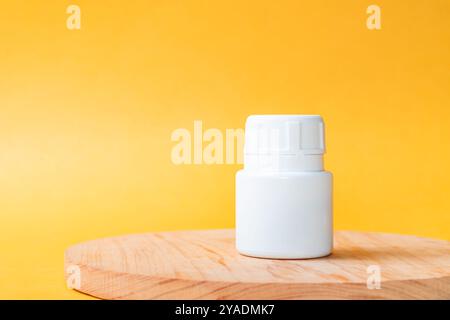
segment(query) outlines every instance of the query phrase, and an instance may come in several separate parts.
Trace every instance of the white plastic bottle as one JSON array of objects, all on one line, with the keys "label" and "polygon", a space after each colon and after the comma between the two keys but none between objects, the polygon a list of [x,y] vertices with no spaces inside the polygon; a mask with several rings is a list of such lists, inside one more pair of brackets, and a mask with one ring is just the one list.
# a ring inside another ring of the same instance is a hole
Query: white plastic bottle
[{"label": "white plastic bottle", "polygon": [[332,195],[332,174],[323,169],[323,155],[325,151],[324,134],[324,124],[321,116],[315,115],[254,115],[247,118],[246,125],[244,156],[244,169],[239,171],[236,176],[236,248],[242,254],[256,257],[286,259],[296,259],[322,257],[331,254],[333,243]]}]

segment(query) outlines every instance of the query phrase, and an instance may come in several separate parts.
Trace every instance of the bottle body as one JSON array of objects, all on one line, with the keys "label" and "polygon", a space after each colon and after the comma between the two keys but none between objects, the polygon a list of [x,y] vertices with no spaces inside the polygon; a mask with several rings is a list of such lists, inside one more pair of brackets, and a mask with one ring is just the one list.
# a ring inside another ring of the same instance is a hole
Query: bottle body
[{"label": "bottle body", "polygon": [[326,171],[270,172],[249,171],[244,169],[239,171],[236,176],[236,246],[238,251],[245,255],[267,258],[284,259],[301,259],[321,257],[331,254],[333,243],[332,190],[332,174]]}]

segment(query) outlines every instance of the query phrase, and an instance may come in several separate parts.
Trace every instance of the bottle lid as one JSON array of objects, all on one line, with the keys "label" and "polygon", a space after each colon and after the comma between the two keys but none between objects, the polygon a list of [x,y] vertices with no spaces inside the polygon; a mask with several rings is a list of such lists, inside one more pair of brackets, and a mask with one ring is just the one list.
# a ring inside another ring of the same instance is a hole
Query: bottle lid
[{"label": "bottle lid", "polygon": [[322,117],[318,115],[253,115],[248,117],[246,122],[244,156],[244,169],[264,171],[323,171],[323,154],[325,153],[324,130],[324,123]]}]

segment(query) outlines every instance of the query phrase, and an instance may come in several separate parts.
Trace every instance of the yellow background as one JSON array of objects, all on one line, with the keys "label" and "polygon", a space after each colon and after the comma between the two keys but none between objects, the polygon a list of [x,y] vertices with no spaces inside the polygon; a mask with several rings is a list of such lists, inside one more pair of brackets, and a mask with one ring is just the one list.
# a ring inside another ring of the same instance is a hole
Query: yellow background
[{"label": "yellow background", "polygon": [[[202,120],[205,128],[242,128],[248,114],[279,113],[320,113],[326,121],[327,144],[326,167],[335,174],[335,228],[392,232],[450,239],[450,4],[449,0],[337,1],[191,1],[185,0],[116,1],[76,0],[82,11],[82,30],[70,31],[66,27],[68,1],[8,0],[0,4],[0,298],[81,298],[85,297],[65,288],[63,277],[63,251],[68,245],[94,238],[130,233],[164,230],[234,227],[234,175],[239,165],[174,166],[170,158],[172,130],[184,127],[192,130],[194,119]],[[382,31],[369,31],[366,27],[366,7],[374,3],[382,7]]]}]

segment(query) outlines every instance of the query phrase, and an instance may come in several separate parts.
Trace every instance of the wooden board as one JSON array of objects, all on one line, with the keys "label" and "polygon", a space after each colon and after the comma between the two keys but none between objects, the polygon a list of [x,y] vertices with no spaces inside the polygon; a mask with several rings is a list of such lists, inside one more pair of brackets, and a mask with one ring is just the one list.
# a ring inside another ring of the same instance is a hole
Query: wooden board
[{"label": "wooden board", "polygon": [[[234,246],[234,230],[205,230],[141,234],[101,239],[83,243],[70,247],[65,254],[65,268],[73,273],[74,267],[80,271],[79,291],[104,299],[450,299],[450,242],[416,237],[391,234],[348,232],[335,232],[335,248],[332,255],[324,258],[305,260],[274,260],[246,257],[237,253]],[[368,289],[367,282],[374,283],[378,266],[381,276],[381,289]]]}]

